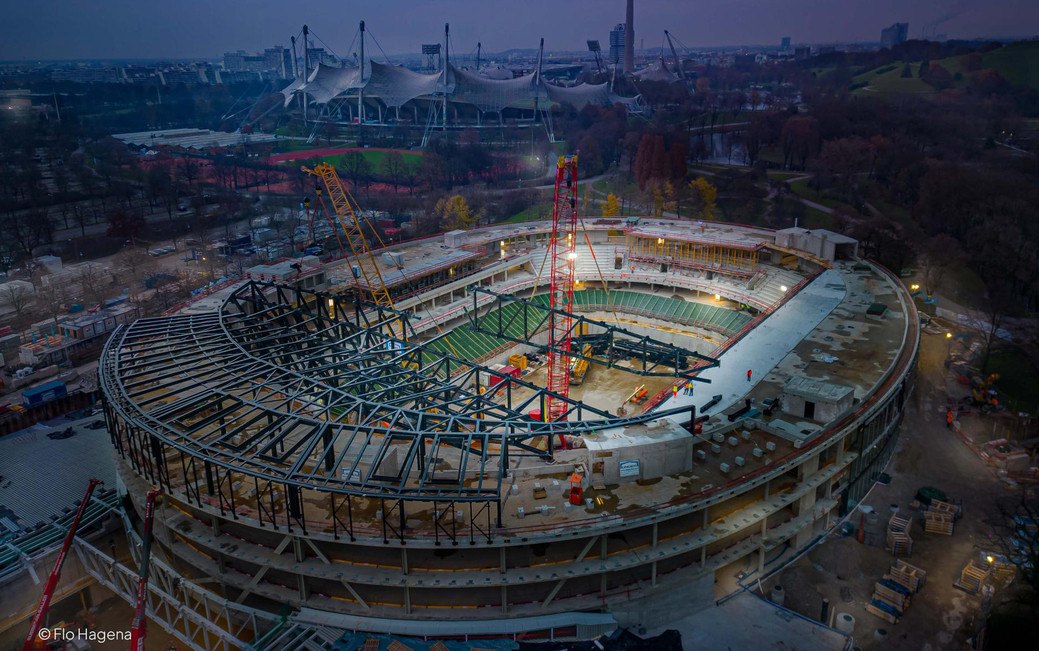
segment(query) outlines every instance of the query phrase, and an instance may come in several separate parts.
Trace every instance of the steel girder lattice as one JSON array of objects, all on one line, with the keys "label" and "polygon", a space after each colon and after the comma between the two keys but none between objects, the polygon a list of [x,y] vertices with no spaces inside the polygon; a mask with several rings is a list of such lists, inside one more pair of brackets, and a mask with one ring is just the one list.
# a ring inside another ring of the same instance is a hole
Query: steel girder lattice
[{"label": "steel girder lattice", "polygon": [[[236,519],[244,515],[276,530],[303,531],[319,527],[336,537],[362,535],[404,542],[408,536],[426,535],[406,528],[407,502],[438,503],[441,515],[427,535],[437,540],[490,540],[501,515],[502,486],[512,455],[552,456],[554,449],[538,450],[532,440],[646,422],[673,412],[656,412],[623,419],[514,378],[500,391],[482,391],[488,369],[415,342],[406,313],[325,293],[250,281],[236,290],[217,313],[143,319],[114,333],[102,356],[100,374],[112,440],[120,455],[140,474],[179,500]],[[564,404],[564,420],[548,423],[530,420],[525,411],[543,406],[550,396]],[[353,517],[359,500],[380,502],[382,521]],[[452,454],[457,462],[445,467],[439,459]],[[328,504],[315,516],[315,501]]]}]

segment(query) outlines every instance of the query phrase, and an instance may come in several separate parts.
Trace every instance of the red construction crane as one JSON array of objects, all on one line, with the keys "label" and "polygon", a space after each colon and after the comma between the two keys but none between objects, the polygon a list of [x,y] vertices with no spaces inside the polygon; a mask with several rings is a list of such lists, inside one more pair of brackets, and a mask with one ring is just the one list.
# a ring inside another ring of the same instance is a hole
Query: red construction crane
[{"label": "red construction crane", "polygon": [[71,524],[53,569],[45,585],[38,609],[32,620],[30,628],[22,646],[23,651],[32,651],[36,648],[38,635],[49,610],[52,598],[61,574],[62,568],[78,528],[82,516],[95,488],[104,482],[97,479],[92,478]]},{"label": "red construction crane", "polygon": [[147,618],[147,593],[149,577],[151,544],[152,544],[152,532],[156,499],[163,493],[158,489],[153,489],[148,492],[145,510],[144,527],[137,594],[136,610],[131,631],[130,651],[144,651],[145,645]]},{"label": "red construction crane", "polygon": [[[549,247],[549,256],[551,260],[550,291],[550,308],[562,311],[549,313],[549,327],[550,336],[547,390],[566,398],[569,394],[570,364],[571,337],[576,251],[577,204],[577,155],[559,157],[555,184],[552,223]],[[567,402],[551,395],[546,398],[546,413],[544,417],[548,423],[561,419],[567,407]]]}]

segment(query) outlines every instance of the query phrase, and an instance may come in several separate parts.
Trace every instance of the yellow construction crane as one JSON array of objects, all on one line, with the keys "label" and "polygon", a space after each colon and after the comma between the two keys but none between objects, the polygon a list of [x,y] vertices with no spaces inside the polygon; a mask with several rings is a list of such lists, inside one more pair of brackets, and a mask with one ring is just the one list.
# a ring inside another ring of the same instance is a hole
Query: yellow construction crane
[{"label": "yellow construction crane", "polygon": [[301,167],[304,172],[321,178],[332,204],[332,208],[348,243],[356,264],[354,276],[358,286],[360,296],[369,300],[377,305],[393,308],[393,302],[362,229],[361,219],[358,215],[360,209],[356,202],[344,186],[333,165],[323,162],[313,168]]}]

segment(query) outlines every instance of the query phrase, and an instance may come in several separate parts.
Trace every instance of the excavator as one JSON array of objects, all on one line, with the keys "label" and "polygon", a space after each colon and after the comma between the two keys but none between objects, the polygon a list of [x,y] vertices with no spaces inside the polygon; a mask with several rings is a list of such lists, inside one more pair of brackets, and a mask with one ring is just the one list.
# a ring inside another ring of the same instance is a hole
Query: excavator
[{"label": "excavator", "polygon": [[993,383],[1000,379],[999,374],[992,373],[984,381],[978,382],[972,390],[973,405],[980,406],[984,409],[996,409],[999,407],[998,394],[996,390],[991,388]]}]

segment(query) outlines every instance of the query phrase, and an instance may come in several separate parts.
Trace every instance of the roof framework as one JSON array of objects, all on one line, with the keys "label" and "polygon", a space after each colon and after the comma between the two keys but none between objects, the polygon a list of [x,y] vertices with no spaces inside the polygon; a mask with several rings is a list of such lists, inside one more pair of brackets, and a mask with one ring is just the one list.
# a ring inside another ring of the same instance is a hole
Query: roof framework
[{"label": "roof framework", "polygon": [[[301,491],[319,491],[329,496],[334,520],[344,504],[349,512],[351,497],[375,498],[397,503],[403,524],[404,501],[483,503],[488,514],[498,510],[510,455],[553,456],[551,440],[596,429],[634,424],[688,410],[683,408],[624,418],[557,396],[566,403],[563,422],[536,422],[525,415],[529,409],[544,409],[548,391],[512,378],[502,392],[481,391],[487,368],[414,342],[407,314],[383,307],[357,305],[347,297],[252,281],[233,292],[218,313],[143,319],[115,333],[102,356],[101,375],[116,447],[141,473],[163,487],[236,513],[235,493],[223,487],[244,479],[256,485],[249,506],[278,527],[278,514],[305,529]],[[458,460],[447,470],[438,462],[447,454]],[[548,450],[537,449],[534,440],[547,435]],[[384,510],[384,536],[391,517],[391,507]],[[523,398],[513,398],[513,387],[524,387]],[[352,520],[337,523],[352,533]],[[275,496],[288,501],[285,507],[275,504]],[[387,463],[392,450],[399,463]]]}]

